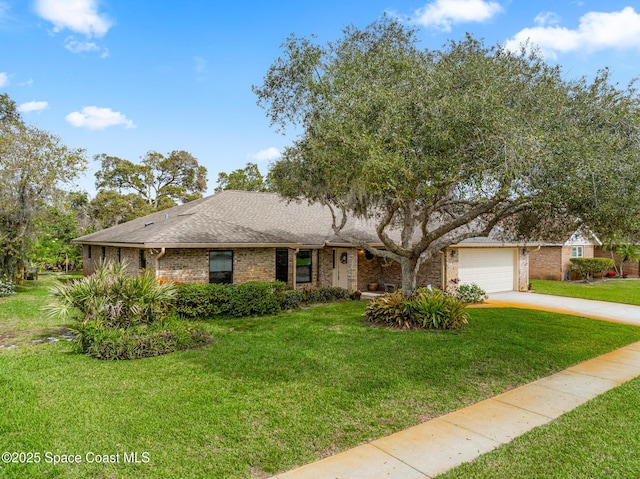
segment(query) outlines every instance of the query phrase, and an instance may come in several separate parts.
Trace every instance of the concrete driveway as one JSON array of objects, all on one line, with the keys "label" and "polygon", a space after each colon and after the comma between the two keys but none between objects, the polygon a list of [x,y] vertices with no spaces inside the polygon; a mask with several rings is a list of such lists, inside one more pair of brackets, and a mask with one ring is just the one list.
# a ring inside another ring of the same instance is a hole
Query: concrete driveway
[{"label": "concrete driveway", "polygon": [[640,306],[636,306],[609,302],[557,296],[528,292],[510,291],[490,294],[487,304],[495,306],[527,308],[571,314],[610,321],[640,325]]}]

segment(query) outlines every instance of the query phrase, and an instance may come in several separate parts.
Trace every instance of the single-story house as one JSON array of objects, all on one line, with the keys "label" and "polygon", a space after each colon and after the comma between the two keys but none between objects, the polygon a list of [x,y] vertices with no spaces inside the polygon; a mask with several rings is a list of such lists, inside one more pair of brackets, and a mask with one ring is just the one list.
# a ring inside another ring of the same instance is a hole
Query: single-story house
[{"label": "single-story house", "polygon": [[[83,248],[84,274],[92,274],[98,260],[127,260],[133,273],[145,268],[153,269],[157,277],[180,282],[207,283],[242,283],[250,281],[283,281],[293,288],[309,286],[340,286],[350,290],[367,290],[371,284],[377,284],[378,291],[399,288],[401,284],[401,271],[398,263],[375,256],[342,240],[334,234],[330,210],[318,204],[310,205],[305,202],[288,202],[277,194],[240,191],[225,191],[75,239]],[[519,244],[502,242],[488,238],[475,238],[445,249],[422,265],[418,278],[418,285],[446,286],[455,283],[477,283],[488,292],[528,289],[529,269],[527,251]],[[372,224],[353,218],[347,222],[347,231],[370,241],[372,245],[383,247]]]},{"label": "single-story house", "polygon": [[529,253],[529,278],[534,279],[554,280],[561,281],[571,279],[570,273],[571,265],[571,258],[594,258],[597,247],[601,246],[601,242],[594,234],[587,230],[577,230],[565,242],[547,243],[542,243],[536,248],[530,246]]}]

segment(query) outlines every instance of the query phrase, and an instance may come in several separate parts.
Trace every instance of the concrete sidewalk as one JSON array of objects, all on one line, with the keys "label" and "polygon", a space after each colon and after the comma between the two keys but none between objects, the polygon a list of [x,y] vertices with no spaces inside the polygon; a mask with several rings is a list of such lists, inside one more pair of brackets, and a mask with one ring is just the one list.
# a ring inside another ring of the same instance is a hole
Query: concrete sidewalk
[{"label": "concrete sidewalk", "polygon": [[[640,375],[640,342],[639,342],[576,365],[556,374],[546,377],[465,408],[344,452],[278,475],[272,479],[364,479],[401,478],[405,479],[431,478],[491,450],[536,427],[547,423],[604,392]],[[488,301],[496,306],[511,306],[555,311],[602,319],[640,324],[640,307],[527,293],[493,293]]]}]

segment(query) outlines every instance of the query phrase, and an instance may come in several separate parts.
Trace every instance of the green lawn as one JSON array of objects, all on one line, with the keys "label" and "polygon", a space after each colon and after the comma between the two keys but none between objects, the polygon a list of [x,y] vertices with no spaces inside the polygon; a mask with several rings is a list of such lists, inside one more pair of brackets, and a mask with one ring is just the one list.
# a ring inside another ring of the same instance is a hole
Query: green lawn
[{"label": "green lawn", "polygon": [[[542,312],[512,309],[472,309],[470,325],[462,332],[392,331],[369,326],[361,316],[366,303],[347,302],[271,317],[201,322],[216,339],[208,348],[137,361],[101,362],[72,352],[69,342],[30,345],[30,340],[61,328],[37,310],[46,300],[43,281],[25,286],[18,296],[0,300],[0,343],[18,339],[19,348],[0,351],[0,444],[2,451],[38,452],[41,456],[38,464],[0,464],[0,478],[57,477],[72,478],[161,477],[245,478],[270,476],[459,408],[631,342],[640,340],[640,328]],[[45,453],[81,456],[81,464],[50,464]],[[87,453],[119,460],[115,463],[87,463]],[[124,463],[124,453],[138,453],[139,464]]]},{"label": "green lawn", "polygon": [[544,280],[531,280],[535,292],[554,295],[597,300],[636,305],[640,305],[640,280],[634,279],[607,279],[605,280],[598,280],[591,283],[573,282],[567,282]]},{"label": "green lawn", "polygon": [[580,479],[623,479],[640,477],[640,458],[637,453],[640,449],[640,377],[604,394],[566,414],[550,424],[537,428],[490,453],[483,455],[471,463],[464,464],[438,477],[438,479],[529,479],[533,478]]}]

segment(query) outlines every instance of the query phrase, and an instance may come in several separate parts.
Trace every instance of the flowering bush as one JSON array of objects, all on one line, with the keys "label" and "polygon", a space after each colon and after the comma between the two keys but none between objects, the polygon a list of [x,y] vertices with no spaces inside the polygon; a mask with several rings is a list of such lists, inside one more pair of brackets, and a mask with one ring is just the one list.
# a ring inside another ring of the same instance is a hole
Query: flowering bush
[{"label": "flowering bush", "polygon": [[3,297],[15,294],[15,286],[11,279],[6,276],[0,276],[0,297]]},{"label": "flowering bush", "polygon": [[488,297],[487,293],[481,287],[475,283],[469,284],[463,284],[459,286],[455,294],[458,299],[465,303],[481,303],[485,301]]}]

